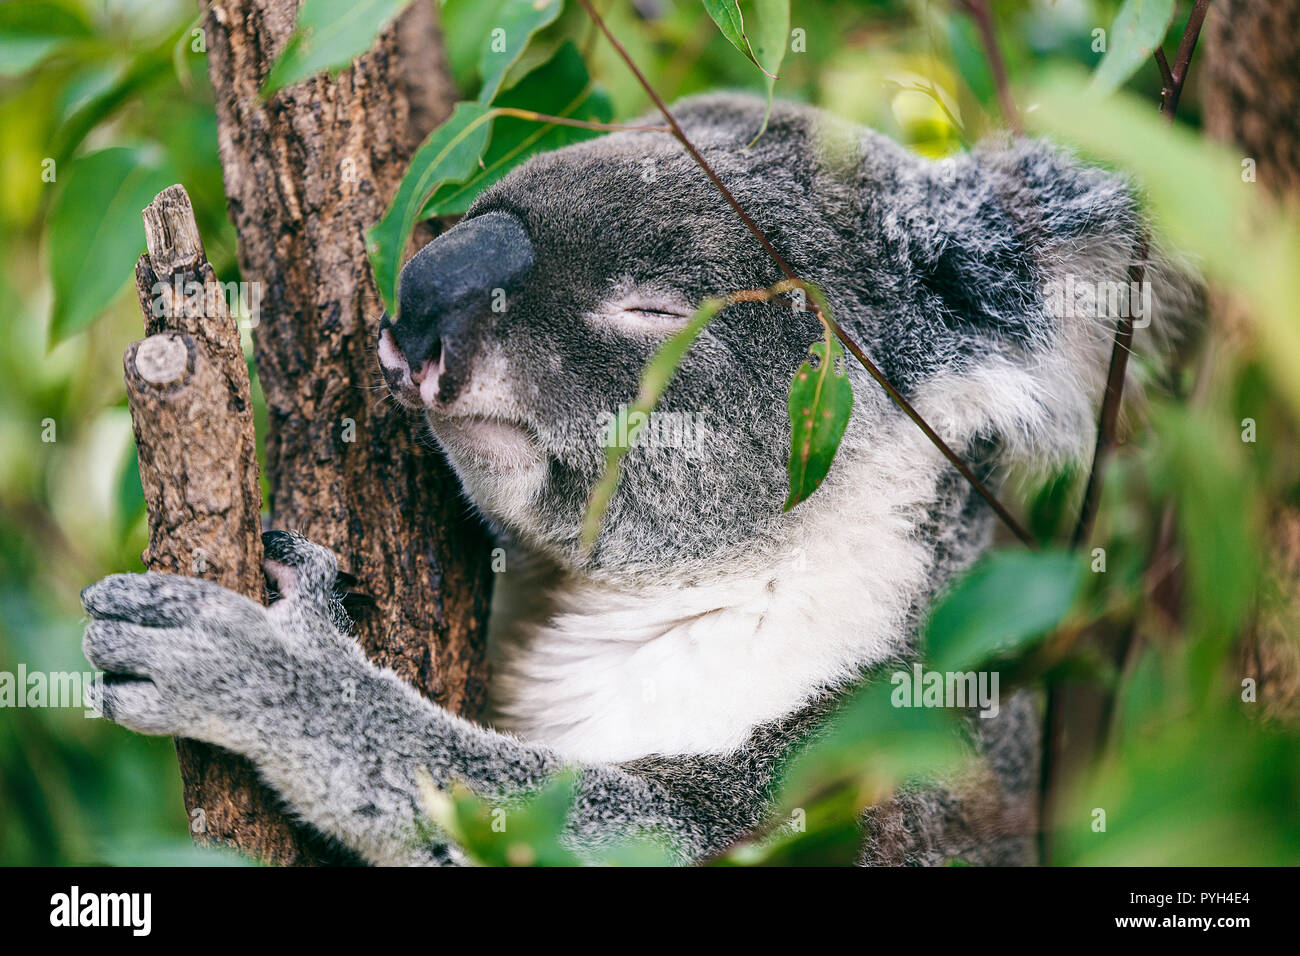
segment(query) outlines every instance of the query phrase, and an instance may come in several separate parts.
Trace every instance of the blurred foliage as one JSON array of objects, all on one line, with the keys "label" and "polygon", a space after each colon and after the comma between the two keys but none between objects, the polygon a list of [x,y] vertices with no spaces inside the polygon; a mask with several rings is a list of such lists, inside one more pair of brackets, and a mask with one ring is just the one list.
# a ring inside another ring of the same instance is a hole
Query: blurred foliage
[{"label": "blurred foliage", "polygon": [[[942,666],[993,665],[1017,685],[1091,686],[1111,700],[1096,756],[1071,767],[1050,826],[1054,863],[1294,863],[1300,860],[1300,736],[1260,680],[1259,624],[1294,645],[1296,585],[1269,558],[1281,508],[1300,504],[1296,419],[1300,412],[1299,227],[1240,173],[1240,157],[1201,138],[1195,84],[1189,86],[1173,128],[1157,114],[1160,74],[1142,47],[1186,21],[1187,3],[1010,0],[993,4],[997,38],[1026,124],[1134,177],[1169,244],[1194,256],[1234,302],[1234,324],[1216,326],[1206,358],[1153,398],[1148,424],[1129,437],[1110,466],[1094,545],[1104,549],[1104,573],[1093,553],[995,551],[930,615],[926,647]],[[180,180],[191,193],[209,254],[223,282],[239,279],[222,189],[204,40],[193,5],[176,0],[12,0],[0,7],[0,289],[8,306],[0,336],[0,671],[81,671],[79,588],[108,572],[137,569],[146,534],[119,363],[124,346],[141,335],[130,265],[144,245],[137,213],[158,185]],[[389,283],[412,224],[421,216],[462,211],[476,192],[527,156],[588,134],[491,111],[503,107],[606,121],[640,118],[651,104],[576,2],[446,0],[442,12],[452,72],[465,105],[451,123],[481,120],[471,149],[446,151],[454,126],[437,130],[413,165],[426,181],[413,185],[399,215],[370,237],[387,243]],[[998,129],[997,93],[979,32],[960,6],[934,0],[813,0],[792,4],[784,58],[756,46],[759,63],[778,65],[775,95],[809,101],[882,131],[927,157],[952,155]],[[226,861],[189,848],[171,742],[131,735],[67,708],[0,711],[0,863]],[[832,731],[791,763],[779,794],[783,824],[720,857],[723,865],[845,863],[855,857],[857,813],[899,784],[951,772],[964,759],[949,710],[894,707],[882,682],[847,703]],[[714,22],[724,2],[600,2],[606,20],[665,99],[721,87],[768,92],[771,79]],[[516,865],[573,863],[558,834],[575,782],[566,776],[524,805],[499,808],[459,791],[428,794],[430,816],[481,862]],[[345,65],[401,4],[305,2],[300,35],[270,85]],[[1019,481],[1029,526],[1045,544],[1067,540],[1085,476],[1076,471]],[[1158,608],[1153,549],[1170,514],[1183,598]],[[605,863],[661,863],[668,851],[649,840],[611,849]],[[1118,659],[1099,652],[1087,636],[1107,628],[1133,636]],[[784,5],[744,0],[738,12],[758,18]],[[506,23],[508,45],[494,51],[492,31]],[[348,30],[329,29],[346,8]]]}]

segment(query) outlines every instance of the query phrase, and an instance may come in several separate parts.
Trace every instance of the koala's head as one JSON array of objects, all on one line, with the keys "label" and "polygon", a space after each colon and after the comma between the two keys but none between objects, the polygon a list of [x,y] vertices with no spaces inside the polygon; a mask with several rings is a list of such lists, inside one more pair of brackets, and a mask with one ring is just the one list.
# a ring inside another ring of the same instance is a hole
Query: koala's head
[{"label": "koala's head", "polygon": [[[706,557],[754,535],[779,514],[787,491],[788,420],[785,406],[790,380],[821,328],[811,315],[794,312],[789,303],[747,303],[722,312],[691,349],[649,423],[631,422],[641,433],[624,460],[622,479],[596,546],[583,556],[578,535],[589,497],[605,466],[606,441],[632,438],[614,422],[620,407],[633,404],[644,365],[705,299],[738,290],[765,288],[784,276],[678,142],[662,132],[622,132],[536,157],[484,192],[460,223],[425,247],[402,269],[397,320],[383,320],[378,353],[391,389],[401,402],[421,409],[472,500],[487,516],[526,542],[565,560],[616,570],[663,567],[680,557]],[[794,172],[766,145],[744,153],[762,115],[706,103],[681,115],[691,135],[748,206],[798,200],[785,180]],[[759,143],[775,143],[781,132],[772,128]]]},{"label": "koala's head", "polygon": [[[531,546],[589,571],[636,572],[732,553],[777,534],[788,486],[789,423],[786,403],[792,376],[822,332],[814,316],[786,300],[742,303],[720,313],[691,349],[623,464],[622,479],[595,547],[584,553],[579,532],[592,489],[604,470],[606,441],[628,439],[611,420],[635,398],[644,365],[706,298],[778,283],[784,275],[712,183],[671,135],[626,130],[535,157],[485,191],[460,223],[421,250],[401,271],[398,317],[382,320],[378,357],[397,400],[422,411],[469,495],[486,516]],[[1035,285],[1022,249],[993,242],[963,253],[961,214],[980,215],[980,197],[964,198],[961,176],[930,176],[928,165],[874,134],[844,128],[806,107],[778,103],[763,138],[748,146],[763,119],[760,100],[724,95],[688,100],[675,111],[685,131],[794,270],[824,288],[838,316],[906,392],[988,350],[990,337],[1026,349],[1039,337],[1025,328]],[[879,413],[878,391],[854,370],[858,401],[847,444],[871,441],[870,415]],[[943,223],[933,209],[942,192],[955,221]]]}]

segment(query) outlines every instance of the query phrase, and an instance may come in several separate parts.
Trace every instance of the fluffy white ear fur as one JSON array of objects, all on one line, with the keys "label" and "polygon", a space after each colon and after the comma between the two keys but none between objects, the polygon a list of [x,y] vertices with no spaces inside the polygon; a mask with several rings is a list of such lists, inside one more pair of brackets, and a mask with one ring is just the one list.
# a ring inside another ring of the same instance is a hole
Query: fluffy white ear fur
[{"label": "fluffy white ear fur", "polygon": [[[1118,318],[1108,315],[1077,316],[1066,315],[1042,323],[1056,338],[1030,356],[1015,350],[995,350],[971,370],[927,385],[924,403],[933,410],[927,418],[941,435],[952,435],[958,440],[984,432],[998,437],[1000,465],[1031,471],[1090,461],[1095,442],[1097,416],[1104,392]],[[1143,281],[1149,288],[1148,312],[1137,320],[1125,385],[1124,408],[1142,409],[1152,369],[1164,368],[1198,325],[1203,309],[1202,294],[1189,266],[1152,247],[1145,262]],[[1098,240],[1068,256],[1056,253],[1048,261],[1052,271],[1044,284],[1103,280],[1127,288],[1133,249],[1122,243]]]}]

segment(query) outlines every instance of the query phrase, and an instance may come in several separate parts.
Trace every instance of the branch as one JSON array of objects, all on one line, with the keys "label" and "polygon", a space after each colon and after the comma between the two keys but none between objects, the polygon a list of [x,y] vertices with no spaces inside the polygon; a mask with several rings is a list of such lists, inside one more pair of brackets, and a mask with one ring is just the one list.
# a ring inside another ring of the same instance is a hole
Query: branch
[{"label": "branch", "polygon": [[[1131,319],[1121,318],[1117,324],[1106,388],[1099,416],[1097,442],[1084,498],[1073,536],[1073,545],[1078,548],[1086,543],[1090,535],[1100,500],[1103,466],[1116,442],[1116,430],[1133,334]],[[1196,0],[1178,47],[1175,63],[1171,71],[1162,49],[1157,48],[1155,58],[1165,79],[1161,107],[1169,121],[1173,122],[1190,63],[1209,5],[1209,0]],[[1144,271],[1142,266],[1147,254],[1147,241],[1143,237],[1136,263],[1130,269],[1130,281],[1142,281]],[[1135,268],[1137,279],[1133,279]]]},{"label": "branch", "polygon": [[1168,86],[1162,98],[1162,111],[1166,113],[1171,124],[1175,115],[1186,79],[1190,64],[1209,5],[1210,0],[1195,0],[1193,7],[1178,47]]},{"label": "branch", "polygon": [[[1128,361],[1132,348],[1134,329],[1131,314],[1118,319],[1109,366],[1104,396],[1100,413],[1094,457],[1084,498],[1072,541],[1073,548],[1080,548],[1089,538],[1100,501],[1103,467],[1116,443],[1117,425]],[[1144,279],[1148,247],[1147,239],[1143,236],[1128,273],[1130,297],[1135,286],[1139,288]]]},{"label": "branch", "polygon": [[495,107],[489,112],[494,116],[508,116],[541,123],[560,125],[605,132],[630,131],[642,131],[672,133],[668,126],[649,124],[623,124],[581,120],[541,113],[535,111],[508,107]]},{"label": "branch", "polygon": [[[797,275],[755,222],[738,202],[686,135],[666,105],[623,46],[593,7],[590,0],[579,0],[588,14],[608,40],[667,121],[670,131],[714,185],[788,279],[809,293],[810,301],[816,301],[810,289]],[[983,498],[1016,536],[1028,547],[1036,550],[1036,545],[1029,534],[964,462],[928,424],[905,397],[898,391],[837,322],[814,305],[817,318],[831,330],[900,408],[925,434],[947,459]]]},{"label": "branch", "polygon": [[988,0],[959,0],[960,4],[967,10],[979,29],[989,63],[1004,120],[1017,136],[1023,133],[1018,111],[1010,92],[1008,77],[1005,66],[996,37],[993,18]]},{"label": "branch", "polygon": [[1162,79],[1162,102],[1167,94],[1167,90],[1173,87],[1174,79],[1171,70],[1162,47],[1157,46],[1154,52],[1156,61],[1161,73]]},{"label": "branch", "polygon": [[[143,212],[148,251],[136,264],[136,286],[149,337],[130,346],[124,357],[127,391],[148,515],[149,543],[142,560],[150,570],[205,578],[257,600],[262,600],[261,504],[249,377],[236,326],[226,307],[223,291],[206,259],[188,195],[180,185],[163,190]],[[287,862],[296,858],[298,835],[278,809],[278,799],[261,785],[249,762],[206,744],[178,739],[176,745],[191,831],[197,843],[232,846],[264,861]]]}]

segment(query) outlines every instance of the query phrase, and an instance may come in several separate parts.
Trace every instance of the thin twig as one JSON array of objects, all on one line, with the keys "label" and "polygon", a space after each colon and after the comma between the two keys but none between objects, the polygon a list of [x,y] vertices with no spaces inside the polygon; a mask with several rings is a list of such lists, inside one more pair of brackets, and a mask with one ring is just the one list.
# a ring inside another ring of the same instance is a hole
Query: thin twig
[{"label": "thin twig", "polygon": [[[1106,389],[1099,416],[1097,442],[1084,499],[1079,514],[1073,538],[1074,547],[1083,546],[1088,540],[1099,504],[1104,463],[1116,441],[1115,431],[1124,388],[1124,376],[1132,341],[1132,322],[1121,318],[1116,331]],[[1172,71],[1161,49],[1156,50],[1156,59],[1163,75],[1168,77],[1163,90],[1161,107],[1169,121],[1173,122],[1195,47],[1209,4],[1209,0],[1196,0],[1178,47]],[[1146,259],[1146,241],[1144,237],[1138,261]]]},{"label": "thin twig", "polygon": [[1020,135],[1022,130],[1019,114],[1010,91],[1008,76],[996,37],[995,26],[988,0],[960,0],[961,5],[967,10],[979,29],[989,63],[1004,120],[1015,134]]},{"label": "thin twig", "polygon": [[[1128,315],[1118,319],[1100,415],[1093,461],[1083,502],[1075,529],[1072,543],[1075,548],[1081,547],[1089,537],[1099,505],[1104,464],[1116,444],[1117,424],[1134,331],[1131,307]],[[1129,270],[1129,295],[1133,297],[1135,288],[1140,289],[1145,277],[1145,268],[1149,245],[1143,235]]]},{"label": "thin twig", "polygon": [[535,122],[561,125],[603,132],[634,131],[645,131],[667,133],[673,132],[668,126],[648,124],[623,124],[581,120],[541,113],[535,111],[508,107],[494,107],[492,112],[497,115],[514,117]]},{"label": "thin twig", "polygon": [[1189,18],[1178,47],[1168,83],[1162,101],[1162,111],[1166,113],[1169,123],[1173,122],[1187,75],[1190,64],[1209,5],[1210,0],[1195,0]]},{"label": "thin twig", "polygon": [[1168,94],[1168,90],[1172,88],[1174,80],[1171,70],[1162,47],[1157,46],[1154,52],[1156,61],[1161,73],[1162,79],[1162,103]]},{"label": "thin twig", "polygon": [[[706,175],[784,274],[804,290],[808,288],[741,205],[688,138],[662,99],[638,67],[625,48],[597,13],[589,0],[578,0],[617,52],[668,123],[672,134]],[[879,369],[837,322],[822,313],[821,309],[814,306],[818,319],[833,332],[898,406],[922,431],[1025,545],[1032,549],[1037,547],[1031,536],[964,462],[928,424],[905,397],[890,383]]]}]

